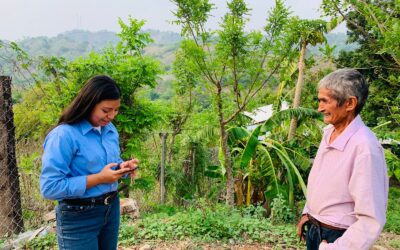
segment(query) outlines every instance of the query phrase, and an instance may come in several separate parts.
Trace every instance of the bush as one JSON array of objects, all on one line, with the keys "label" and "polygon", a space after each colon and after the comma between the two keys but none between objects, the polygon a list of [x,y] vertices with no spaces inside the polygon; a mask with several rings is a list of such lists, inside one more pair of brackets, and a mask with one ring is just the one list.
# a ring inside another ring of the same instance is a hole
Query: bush
[{"label": "bush", "polygon": [[278,194],[278,196],[272,200],[271,205],[271,220],[275,223],[291,223],[295,221],[295,213],[289,206],[284,198],[282,194]]},{"label": "bush", "polygon": [[396,233],[400,233],[400,212],[399,214],[400,208],[400,188],[394,187],[390,187],[389,192],[389,197],[387,215],[387,221],[385,226],[385,230],[391,232]]},{"label": "bush", "polygon": [[57,243],[56,234],[52,233],[50,233],[42,237],[35,238],[31,241],[27,243],[26,244],[24,248],[25,249],[42,249],[40,250],[54,249],[57,245]]},{"label": "bush", "polygon": [[165,212],[149,214],[139,221],[133,224],[125,224],[121,225],[120,244],[127,245],[144,240],[182,240],[189,238],[194,241],[207,242],[223,241],[224,242],[235,241],[246,242],[250,243],[255,242],[260,242],[271,243],[277,245],[297,247],[298,242],[295,236],[296,234],[294,225],[273,225],[269,219],[263,217],[264,209],[261,207],[256,207],[252,206],[242,209],[233,208],[226,205],[220,204],[213,205],[201,200],[184,211],[179,211],[169,217]]}]

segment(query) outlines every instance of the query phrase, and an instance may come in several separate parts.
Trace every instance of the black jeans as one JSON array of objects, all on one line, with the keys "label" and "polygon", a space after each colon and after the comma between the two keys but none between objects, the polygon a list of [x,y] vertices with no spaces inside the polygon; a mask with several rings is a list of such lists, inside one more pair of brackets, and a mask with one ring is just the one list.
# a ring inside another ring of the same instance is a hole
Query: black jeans
[{"label": "black jeans", "polygon": [[322,227],[316,225],[311,223],[310,222],[307,226],[308,228],[306,238],[307,250],[318,250],[319,246],[322,241],[322,240],[326,240],[328,243],[332,243],[338,238],[342,236],[345,231],[343,230],[335,230]]}]

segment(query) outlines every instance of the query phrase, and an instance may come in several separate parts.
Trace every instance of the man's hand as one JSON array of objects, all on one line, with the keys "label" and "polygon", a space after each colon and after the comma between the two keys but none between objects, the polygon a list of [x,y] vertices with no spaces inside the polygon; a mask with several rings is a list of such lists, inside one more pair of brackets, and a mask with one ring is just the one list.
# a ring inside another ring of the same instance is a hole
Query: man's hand
[{"label": "man's hand", "polygon": [[319,246],[319,249],[325,249],[326,246],[328,246],[328,242],[326,240],[322,240],[322,241]]},{"label": "man's hand", "polygon": [[297,225],[297,234],[300,239],[304,241],[305,241],[305,239],[303,235],[302,234],[302,229],[304,224],[309,220],[306,214],[303,214]]}]

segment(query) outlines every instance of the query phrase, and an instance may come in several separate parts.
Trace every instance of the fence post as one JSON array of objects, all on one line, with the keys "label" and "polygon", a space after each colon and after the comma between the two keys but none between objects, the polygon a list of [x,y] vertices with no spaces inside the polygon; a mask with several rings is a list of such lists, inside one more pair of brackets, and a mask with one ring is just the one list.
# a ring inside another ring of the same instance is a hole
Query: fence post
[{"label": "fence post", "polygon": [[16,162],[15,145],[15,130],[13,118],[11,87],[11,77],[7,76],[0,76],[0,223],[0,236],[6,236],[12,234],[17,234],[23,230],[23,222],[21,205],[21,201],[19,181],[19,176]]},{"label": "fence post", "polygon": [[162,140],[162,152],[161,165],[160,184],[160,203],[163,204],[164,204],[165,200],[165,182],[164,184],[165,178],[165,167],[166,149],[166,141],[168,134],[169,133],[161,133],[159,134]]}]

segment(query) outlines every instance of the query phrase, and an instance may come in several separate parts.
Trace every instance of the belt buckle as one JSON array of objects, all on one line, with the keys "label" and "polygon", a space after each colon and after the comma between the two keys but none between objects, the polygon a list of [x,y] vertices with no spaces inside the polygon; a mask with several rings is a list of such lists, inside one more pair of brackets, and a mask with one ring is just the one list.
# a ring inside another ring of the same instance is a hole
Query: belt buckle
[{"label": "belt buckle", "polygon": [[112,195],[107,196],[104,200],[104,204],[106,205],[109,205],[110,204],[109,199],[113,198],[112,197]]}]

